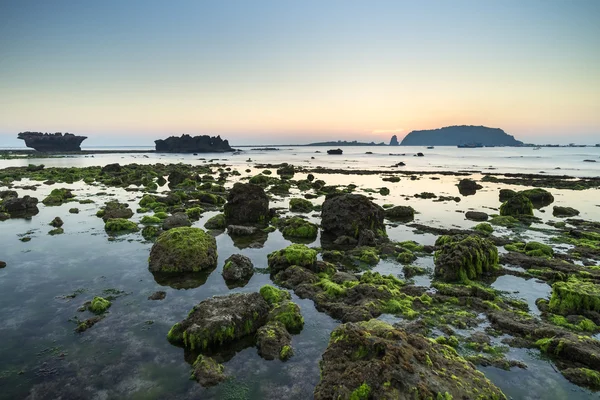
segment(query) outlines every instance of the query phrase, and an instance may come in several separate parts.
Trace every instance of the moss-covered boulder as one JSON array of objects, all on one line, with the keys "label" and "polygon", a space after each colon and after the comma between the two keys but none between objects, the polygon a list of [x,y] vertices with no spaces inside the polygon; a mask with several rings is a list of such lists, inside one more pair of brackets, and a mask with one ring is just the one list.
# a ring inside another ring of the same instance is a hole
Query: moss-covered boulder
[{"label": "moss-covered boulder", "polygon": [[57,206],[62,204],[70,199],[74,197],[70,189],[62,188],[58,188],[52,190],[48,196],[42,200],[42,203],[47,206]]},{"label": "moss-covered boulder", "polygon": [[320,363],[321,371],[321,382],[315,387],[314,396],[315,400],[336,399],[481,399],[505,399],[504,394],[470,363],[459,356],[451,347],[439,344],[420,335],[408,333],[379,320],[371,320],[366,322],[342,324],[332,332],[329,343]]},{"label": "moss-covered boulder", "polygon": [[577,210],[571,207],[554,206],[553,209],[553,216],[560,218],[571,217],[577,216],[580,212]]},{"label": "moss-covered boulder", "polygon": [[588,311],[596,312],[600,312],[600,286],[594,283],[578,280],[573,278],[566,282],[556,282],[552,287],[552,294],[549,306],[549,310],[554,313],[566,315],[571,314],[582,314]]},{"label": "moss-covered boulder", "polygon": [[149,260],[149,269],[153,272],[196,272],[215,269],[217,264],[217,250],[215,238],[208,234],[200,228],[188,227],[179,227],[164,232],[158,237],[151,250]]},{"label": "moss-covered boulder", "polygon": [[134,232],[139,230],[137,223],[126,219],[120,218],[114,218],[108,219],[105,223],[105,231],[111,233],[117,233]]},{"label": "moss-covered boulder", "polygon": [[516,194],[501,205],[500,210],[500,216],[533,216],[533,205],[529,198],[521,194]]},{"label": "moss-covered boulder", "polygon": [[226,228],[227,224],[224,214],[218,214],[214,216],[207,220],[204,226],[207,229],[217,229],[221,230]]},{"label": "moss-covered boulder", "polygon": [[371,230],[379,238],[386,237],[384,221],[384,209],[370,201],[366,196],[355,194],[334,194],[327,196],[322,208],[322,215],[321,227],[326,235],[336,238],[342,236],[346,236],[358,239],[363,230]]},{"label": "moss-covered boulder", "polygon": [[151,240],[158,236],[160,236],[159,235],[161,231],[159,227],[152,225],[148,225],[150,226],[145,226],[142,230],[142,237],[146,240]]},{"label": "moss-covered boulder", "polygon": [[283,361],[288,359],[294,354],[291,345],[291,336],[282,322],[275,321],[269,323],[258,329],[256,337],[257,341],[258,354],[263,358],[267,360],[271,360],[279,358]]},{"label": "moss-covered boulder", "polygon": [[104,298],[100,297],[94,297],[92,301],[90,303],[88,307],[88,309],[92,312],[96,314],[102,314],[107,311],[110,306],[111,306],[111,302],[108,300]]},{"label": "moss-covered boulder", "polygon": [[227,376],[224,372],[224,366],[216,362],[213,358],[199,354],[192,366],[193,369],[191,377],[194,379],[204,387],[209,387],[217,385],[227,379]]},{"label": "moss-covered boulder", "polygon": [[304,326],[304,319],[301,313],[300,307],[296,304],[290,301],[285,300],[275,304],[268,316],[269,321],[276,321],[282,323],[289,333],[295,334],[300,333]]},{"label": "moss-covered boulder", "polygon": [[385,217],[390,220],[393,221],[408,222],[414,220],[415,210],[410,206],[395,206],[385,210]]},{"label": "moss-covered boulder", "polygon": [[224,213],[228,224],[238,224],[242,225],[247,224],[266,224],[269,220],[269,200],[264,190],[259,185],[236,183],[230,191],[227,198],[227,202],[224,207]]},{"label": "moss-covered boulder", "polygon": [[306,213],[312,211],[313,209],[313,203],[308,200],[300,198],[292,198],[294,199],[290,199],[289,206],[290,211],[302,213]]},{"label": "moss-covered boulder", "polygon": [[223,268],[222,275],[228,286],[244,286],[240,284],[248,282],[254,273],[254,267],[251,260],[246,256],[238,254],[234,254],[225,261]]},{"label": "moss-covered boulder", "polygon": [[436,244],[439,248],[435,253],[435,276],[447,282],[467,282],[471,280],[478,279],[485,275],[490,275],[499,269],[498,261],[499,263],[498,250],[494,243],[477,235],[463,236],[442,236],[437,239]]},{"label": "moss-covered boulder", "polygon": [[298,217],[293,217],[281,221],[281,225],[280,229],[284,237],[285,238],[294,241],[294,239],[307,239],[307,241],[316,239],[318,232],[318,227],[317,225],[306,220]]},{"label": "moss-covered boulder", "polygon": [[109,219],[113,219],[117,218],[124,219],[128,219],[132,217],[134,213],[129,207],[128,204],[120,203],[116,200],[107,202],[103,208],[95,214],[106,222]]},{"label": "moss-covered boulder", "polygon": [[517,194],[517,192],[513,190],[509,189],[500,189],[499,194],[499,200],[500,202],[504,202],[506,201]]},{"label": "moss-covered boulder", "polygon": [[268,265],[270,272],[274,275],[290,266],[295,265],[311,269],[313,269],[317,260],[317,251],[301,244],[294,244],[283,249],[273,252],[268,255]]},{"label": "moss-covered boulder", "polygon": [[246,336],[255,334],[259,328],[267,322],[267,317],[270,310],[270,306],[259,293],[237,293],[224,296],[216,296],[205,300],[196,305],[190,312],[187,318],[173,326],[168,334],[168,338],[171,343],[181,345],[193,350],[203,350],[212,349],[238,340]]},{"label": "moss-covered boulder", "polygon": [[518,192],[518,193],[528,198],[532,203],[535,208],[541,208],[546,206],[554,202],[554,198],[552,194],[546,190],[541,188],[533,188],[535,189],[530,189]]}]

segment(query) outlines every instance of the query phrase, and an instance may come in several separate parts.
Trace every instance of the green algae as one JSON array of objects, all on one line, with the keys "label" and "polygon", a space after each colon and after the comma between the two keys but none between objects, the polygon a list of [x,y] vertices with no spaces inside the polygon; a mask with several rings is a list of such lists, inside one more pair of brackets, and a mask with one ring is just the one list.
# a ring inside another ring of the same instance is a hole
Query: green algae
[{"label": "green algae", "polygon": [[350,394],[350,400],[368,400],[369,396],[371,392],[371,388],[366,382],[362,384]]},{"label": "green algae", "polygon": [[500,216],[517,216],[524,215],[533,216],[533,204],[527,196],[518,193],[509,199],[501,205],[500,210]]},{"label": "green algae", "polygon": [[492,226],[488,223],[487,222],[483,222],[474,226],[473,229],[484,234],[490,234],[494,232],[494,230]]},{"label": "green algae", "polygon": [[106,221],[105,226],[105,231],[110,232],[129,232],[138,231],[139,229],[138,225],[134,222],[123,218],[113,218]]},{"label": "green algae", "polygon": [[143,218],[139,221],[143,224],[158,224],[162,223],[162,219],[159,218],[155,216],[150,216],[146,215],[142,217]]},{"label": "green algae", "polygon": [[107,309],[111,306],[111,302],[108,300],[104,298],[97,296],[95,297],[94,297],[89,306],[89,310],[96,314],[101,314],[107,311]]},{"label": "green algae", "polygon": [[447,282],[457,282],[468,283],[472,280],[481,278],[483,275],[493,273],[499,269],[499,261],[498,250],[494,244],[488,240],[475,235],[465,237],[457,236],[452,237],[448,236],[440,236],[436,242],[436,246],[439,246],[439,250],[434,254],[435,266],[435,275]]},{"label": "green algae", "polygon": [[318,226],[315,224],[301,218],[297,217],[293,217],[280,221],[283,226],[281,230],[284,238],[291,238],[314,239],[317,237],[318,231]]},{"label": "green algae", "polygon": [[549,310],[555,313],[564,315],[581,313],[587,311],[591,311],[600,312],[600,287],[594,283],[572,278],[565,282],[556,282],[552,287],[552,295],[549,304]]},{"label": "green algae", "polygon": [[208,219],[204,225],[205,229],[225,229],[227,224],[226,222],[225,215],[223,214],[218,214]]},{"label": "green algae", "polygon": [[304,326],[304,319],[298,305],[290,301],[282,301],[284,302],[276,303],[269,315],[269,320],[281,322],[289,332],[293,334],[301,332]]},{"label": "green algae", "polygon": [[290,300],[291,298],[289,292],[277,288],[268,284],[261,287],[259,293],[268,304],[273,305],[277,304],[285,300]]},{"label": "green algae", "polygon": [[293,244],[281,250],[268,254],[268,263],[270,267],[274,264],[296,265],[304,267],[311,267],[317,260],[317,251],[302,244]]},{"label": "green algae", "polygon": [[313,209],[313,203],[308,200],[300,198],[292,198],[294,199],[290,199],[289,205],[290,211],[303,213],[312,211]]}]

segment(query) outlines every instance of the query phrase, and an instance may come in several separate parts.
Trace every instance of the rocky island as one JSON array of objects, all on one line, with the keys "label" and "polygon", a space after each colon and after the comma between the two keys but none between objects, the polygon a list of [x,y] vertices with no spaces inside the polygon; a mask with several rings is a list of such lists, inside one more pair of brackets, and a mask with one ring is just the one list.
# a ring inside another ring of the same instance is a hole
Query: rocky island
[{"label": "rocky island", "polygon": [[462,126],[451,126],[438,129],[428,130],[412,131],[402,140],[401,145],[406,146],[453,146],[475,144],[479,144],[485,146],[522,146],[523,142],[516,140],[513,136],[506,133],[501,129],[482,126],[460,125]]},{"label": "rocky island", "polygon": [[25,141],[26,146],[34,149],[40,152],[57,152],[62,151],[66,152],[81,151],[81,143],[88,137],[84,136],[80,136],[69,133],[55,133],[29,132],[22,132],[18,134],[18,138]]},{"label": "rocky island", "polygon": [[184,134],[180,137],[172,136],[166,139],[155,140],[156,150],[158,152],[175,153],[198,153],[221,152],[235,151],[230,146],[227,140],[220,139],[220,136],[212,137],[207,135],[195,136],[193,137],[187,134]]}]

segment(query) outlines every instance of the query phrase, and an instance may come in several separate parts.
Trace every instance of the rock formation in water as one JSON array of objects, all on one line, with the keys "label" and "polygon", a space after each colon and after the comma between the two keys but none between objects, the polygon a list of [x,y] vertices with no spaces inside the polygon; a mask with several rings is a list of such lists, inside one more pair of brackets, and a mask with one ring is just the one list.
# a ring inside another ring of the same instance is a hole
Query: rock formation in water
[{"label": "rock formation in water", "polygon": [[227,140],[222,140],[220,136],[212,137],[207,135],[197,136],[193,137],[187,134],[184,134],[180,137],[172,136],[166,139],[160,139],[155,141],[157,152],[180,153],[196,153],[223,152],[234,151],[230,146]]},{"label": "rock formation in water", "polygon": [[399,144],[398,140],[396,135],[393,135],[390,141],[390,146],[398,146]]},{"label": "rock formation in water", "polygon": [[41,152],[52,152],[81,151],[80,145],[87,137],[83,136],[79,136],[69,133],[63,134],[59,132],[51,134],[52,133],[32,132],[22,132],[18,134],[18,139],[24,140],[27,147],[29,147]]},{"label": "rock formation in water", "polygon": [[523,144],[522,142],[517,140],[511,135],[506,134],[502,129],[479,126],[471,126],[464,125],[460,126],[453,126],[430,130],[412,131],[402,140],[401,145],[438,146],[452,146],[474,144],[480,144],[484,146],[519,146]]}]

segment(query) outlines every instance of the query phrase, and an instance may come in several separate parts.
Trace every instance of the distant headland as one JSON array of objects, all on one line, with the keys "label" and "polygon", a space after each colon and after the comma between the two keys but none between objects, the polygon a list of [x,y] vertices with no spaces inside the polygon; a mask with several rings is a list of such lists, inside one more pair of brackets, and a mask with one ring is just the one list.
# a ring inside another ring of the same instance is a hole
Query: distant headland
[{"label": "distant headland", "polygon": [[[437,129],[429,130],[412,131],[403,139],[400,145],[405,146],[448,146],[471,145],[494,146],[522,146],[523,142],[516,140],[513,136],[506,133],[501,129],[481,126],[460,125],[462,126],[451,126]],[[394,138],[392,138],[391,145]]]},{"label": "distant headland", "polygon": [[29,132],[22,132],[18,134],[18,139],[24,140],[26,146],[34,149],[40,152],[70,152],[81,151],[81,143],[88,137],[84,136],[79,136],[69,133],[55,133]]},{"label": "distant headland", "polygon": [[223,140],[220,136],[212,137],[207,135],[197,136],[193,137],[187,134],[184,134],[180,137],[172,136],[166,139],[155,140],[155,144],[156,152],[177,153],[197,153],[220,152],[226,152],[235,151],[230,146],[227,140]]},{"label": "distant headland", "polygon": [[364,142],[352,141],[343,141],[339,140],[337,141],[333,141],[321,142],[311,143],[304,146],[385,146],[384,142],[377,143],[373,142],[368,143]]}]

